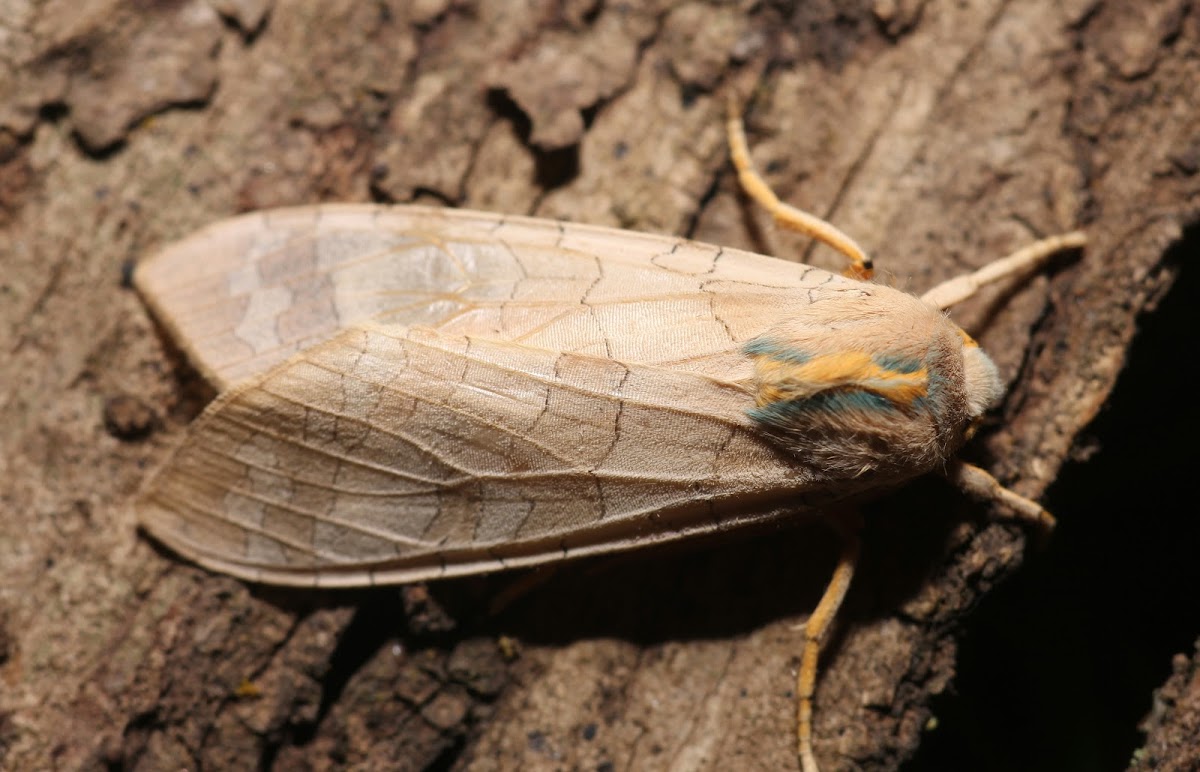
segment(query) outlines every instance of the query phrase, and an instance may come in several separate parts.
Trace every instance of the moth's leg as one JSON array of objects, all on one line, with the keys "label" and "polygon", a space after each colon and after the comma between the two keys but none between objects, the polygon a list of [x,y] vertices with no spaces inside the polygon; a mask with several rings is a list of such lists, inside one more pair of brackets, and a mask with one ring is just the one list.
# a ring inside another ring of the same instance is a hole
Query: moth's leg
[{"label": "moth's leg", "polygon": [[832,624],[849,588],[859,556],[860,542],[858,534],[860,525],[856,517],[837,520],[839,533],[843,540],[843,548],[832,577],[819,603],[804,626],[805,643],[797,676],[797,731],[798,751],[803,772],[819,772],[812,749],[812,726],[813,704],[821,644],[824,636]]},{"label": "moth's leg", "polygon": [[968,298],[985,285],[1014,274],[1032,268],[1049,257],[1061,251],[1080,248],[1086,244],[1086,235],[1080,230],[1039,240],[1005,257],[994,261],[973,272],[945,281],[922,294],[921,299],[937,308],[944,310]]},{"label": "moth's leg", "polygon": [[947,468],[945,474],[948,479],[966,493],[977,498],[995,501],[1001,504],[1014,518],[1032,523],[1046,531],[1052,530],[1056,524],[1052,515],[1037,503],[1006,488],[990,474],[979,467],[960,461],[954,461]]},{"label": "moth's leg", "polygon": [[745,192],[772,215],[775,222],[781,227],[801,233],[828,245],[851,261],[845,272],[849,276],[860,279],[870,279],[873,274],[873,264],[871,259],[855,241],[827,221],[782,202],[770,188],[755,168],[749,152],[742,120],[736,101],[731,98],[728,109],[727,132],[732,161],[738,173],[739,183]]}]

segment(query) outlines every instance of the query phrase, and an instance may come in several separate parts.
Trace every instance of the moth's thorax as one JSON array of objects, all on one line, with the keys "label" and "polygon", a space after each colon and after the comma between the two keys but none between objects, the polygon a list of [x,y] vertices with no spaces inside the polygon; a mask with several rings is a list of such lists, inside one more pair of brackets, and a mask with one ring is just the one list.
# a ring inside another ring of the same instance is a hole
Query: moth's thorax
[{"label": "moth's thorax", "polygon": [[1002,390],[995,366],[973,341],[939,311],[902,292],[874,285],[859,285],[850,291],[831,294],[747,343],[742,350],[753,361],[756,405],[749,414],[778,442],[832,479],[865,476],[892,478],[910,477],[944,463],[961,445],[972,422],[998,399]]}]

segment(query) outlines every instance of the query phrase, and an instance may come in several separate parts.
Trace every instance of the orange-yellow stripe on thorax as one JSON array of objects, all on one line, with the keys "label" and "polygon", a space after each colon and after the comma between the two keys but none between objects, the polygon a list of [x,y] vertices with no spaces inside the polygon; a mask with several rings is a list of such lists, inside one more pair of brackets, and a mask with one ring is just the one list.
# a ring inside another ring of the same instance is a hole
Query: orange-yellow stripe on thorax
[{"label": "orange-yellow stripe on thorax", "polygon": [[870,391],[884,397],[899,407],[910,407],[916,400],[928,396],[928,369],[924,366],[892,366],[867,353],[856,351],[848,351],[814,357],[802,362],[794,358],[757,357],[756,368],[759,383],[757,402],[759,407],[776,402],[803,399],[824,391],[841,388]]}]

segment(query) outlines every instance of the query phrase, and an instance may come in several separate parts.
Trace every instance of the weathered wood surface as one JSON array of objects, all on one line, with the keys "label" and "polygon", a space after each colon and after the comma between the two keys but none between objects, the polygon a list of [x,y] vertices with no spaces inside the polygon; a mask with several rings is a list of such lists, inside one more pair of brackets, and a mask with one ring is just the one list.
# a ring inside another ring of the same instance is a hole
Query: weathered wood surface
[{"label": "weathered wood surface", "polygon": [[[732,87],[754,96],[748,114],[754,155],[785,199],[823,215],[861,241],[894,284],[919,290],[1046,234],[1084,226],[1092,239],[1085,256],[1018,287],[997,290],[954,315],[996,359],[1012,393],[969,453],[1026,495],[1037,496],[1057,477],[1079,432],[1096,416],[1122,367],[1139,316],[1170,286],[1179,265],[1163,257],[1197,215],[1200,186],[1200,14],[1187,3],[892,2],[780,5],[684,3],[258,2],[16,2],[0,9],[0,766],[8,768],[248,768],[669,769],[790,768],[794,763],[792,671],[800,649],[795,626],[814,605],[837,550],[834,538],[819,527],[571,566],[491,614],[515,578],[500,576],[411,588],[315,594],[252,587],[181,563],[136,534],[128,500],[209,396],[120,279],[124,264],[214,219],[253,208],[331,200],[442,203],[677,234],[837,266],[830,254],[774,230],[737,196],[722,132],[723,94]],[[893,769],[920,744],[932,695],[945,691],[955,670],[955,630],[969,608],[1021,562],[1025,540],[1019,528],[982,522],[982,510],[931,481],[877,502],[870,513],[865,558],[817,692],[817,752],[827,769]]]}]

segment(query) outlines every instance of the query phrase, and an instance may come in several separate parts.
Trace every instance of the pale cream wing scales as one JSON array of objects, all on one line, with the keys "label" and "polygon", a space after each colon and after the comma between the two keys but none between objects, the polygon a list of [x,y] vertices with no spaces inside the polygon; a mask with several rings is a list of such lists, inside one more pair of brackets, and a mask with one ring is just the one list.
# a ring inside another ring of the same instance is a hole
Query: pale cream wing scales
[{"label": "pale cream wing scales", "polygon": [[[451,297],[463,274],[448,260],[395,260],[413,247],[425,248],[424,240],[405,231],[380,228],[375,223],[380,207],[343,205],[300,207],[249,214],[215,223],[170,246],[137,266],[134,283],[193,363],[219,390],[261,372],[305,347],[321,341],[360,320],[407,301],[397,293],[409,286],[417,303],[429,306],[439,292]],[[400,282],[388,269],[405,270]]]},{"label": "pale cream wing scales", "polygon": [[136,285],[200,371],[220,389],[264,371],[297,352],[366,319],[515,341],[541,348],[681,367],[711,374],[724,374],[736,361],[736,348],[775,321],[829,292],[860,291],[863,285],[807,266],[668,237],[534,219],[432,208],[325,205],[252,214],[215,224],[164,250],[137,267]]},{"label": "pale cream wing scales", "polygon": [[171,461],[148,483],[138,504],[143,525],[166,544],[205,565],[253,580],[292,584],[350,585],[410,581],[555,560],[561,557],[614,550],[791,515],[819,498],[810,473],[761,438],[744,414],[753,399],[737,385],[687,373],[452,335],[429,329],[400,329],[366,322],[283,363],[260,378],[222,394],[196,422]]}]

